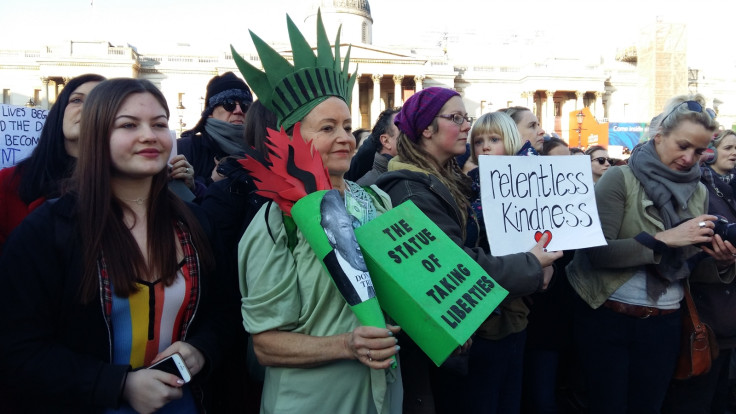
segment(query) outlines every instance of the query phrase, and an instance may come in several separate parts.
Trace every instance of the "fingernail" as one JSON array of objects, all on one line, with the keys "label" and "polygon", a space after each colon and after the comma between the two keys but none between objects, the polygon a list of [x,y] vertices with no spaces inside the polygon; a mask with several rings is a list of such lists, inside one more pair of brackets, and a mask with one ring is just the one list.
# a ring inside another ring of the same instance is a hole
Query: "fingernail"
[{"label": "fingernail", "polygon": [[395,345],[395,349],[397,353],[401,348],[399,345]]},{"label": "fingernail", "polygon": [[178,379],[177,382],[177,384],[182,385],[185,383],[182,379]]},{"label": "fingernail", "polygon": [[393,332],[389,330],[387,330],[388,334],[388,336],[393,336]]},{"label": "fingernail", "polygon": [[397,338],[394,338],[395,340],[396,345],[398,343],[398,339]]}]

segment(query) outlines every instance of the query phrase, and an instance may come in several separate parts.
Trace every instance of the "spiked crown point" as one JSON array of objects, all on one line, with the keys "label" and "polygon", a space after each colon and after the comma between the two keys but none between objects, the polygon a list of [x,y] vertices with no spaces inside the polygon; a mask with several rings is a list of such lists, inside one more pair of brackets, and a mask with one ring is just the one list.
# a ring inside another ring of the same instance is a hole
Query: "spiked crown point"
[{"label": "spiked crown point", "polygon": [[315,106],[332,96],[338,97],[350,105],[353,88],[357,74],[357,67],[352,77],[348,71],[351,46],[349,47],[342,65],[340,59],[340,28],[336,36],[334,57],[322,20],[321,11],[317,12],[317,55],[289,16],[287,14],[287,25],[292,51],[294,65],[291,64],[258,36],[251,32],[251,36],[263,66],[263,71],[250,64],[231,47],[234,60],[241,73],[263,104],[277,115],[277,125],[288,130],[307,115]]}]

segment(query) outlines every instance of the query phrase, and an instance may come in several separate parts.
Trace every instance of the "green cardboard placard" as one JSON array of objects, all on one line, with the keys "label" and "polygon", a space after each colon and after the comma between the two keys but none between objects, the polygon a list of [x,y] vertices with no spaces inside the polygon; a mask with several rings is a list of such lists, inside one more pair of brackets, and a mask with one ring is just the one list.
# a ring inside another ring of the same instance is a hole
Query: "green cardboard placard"
[{"label": "green cardboard placard", "polygon": [[407,201],[359,228],[355,232],[371,276],[376,293],[382,307],[402,328],[430,358],[437,366],[441,365],[456,348],[466,342],[508,294],[492,277],[458,246],[411,201]]}]

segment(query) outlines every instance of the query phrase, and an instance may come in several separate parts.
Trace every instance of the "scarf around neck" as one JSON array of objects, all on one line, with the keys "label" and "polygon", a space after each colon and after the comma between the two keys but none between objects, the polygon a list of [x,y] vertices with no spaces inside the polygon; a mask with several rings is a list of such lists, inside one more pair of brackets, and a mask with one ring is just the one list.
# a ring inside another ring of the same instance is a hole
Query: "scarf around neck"
[{"label": "scarf around neck", "polygon": [[244,152],[246,147],[244,135],[244,125],[237,125],[214,118],[208,118],[205,123],[205,130],[210,137],[216,142],[220,149],[230,155],[234,155]]},{"label": "scarf around neck", "polygon": [[[694,217],[689,207],[688,203],[698,188],[700,177],[700,170],[696,162],[688,171],[678,171],[671,169],[662,163],[656,151],[654,138],[644,143],[639,145],[633,150],[628,164],[631,170],[658,211],[666,229],[672,228],[684,221]],[[689,274],[690,270],[685,261],[685,249],[669,247],[663,252],[660,262],[652,267],[655,272],[647,272],[647,292],[649,297],[655,301],[664,294],[670,283],[686,278]]]}]

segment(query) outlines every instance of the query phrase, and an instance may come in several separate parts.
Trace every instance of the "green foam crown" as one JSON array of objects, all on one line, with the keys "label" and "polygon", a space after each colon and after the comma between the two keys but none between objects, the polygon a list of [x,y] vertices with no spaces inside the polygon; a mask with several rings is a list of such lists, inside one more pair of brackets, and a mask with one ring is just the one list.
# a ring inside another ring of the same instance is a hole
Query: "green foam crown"
[{"label": "green foam crown", "polygon": [[334,57],[323,23],[320,10],[318,11],[317,28],[317,56],[291,19],[287,14],[287,23],[294,64],[293,66],[276,51],[250,30],[250,34],[259,55],[264,71],[260,70],[243,59],[231,45],[231,49],[235,63],[251,88],[265,106],[277,115],[278,126],[288,129],[301,120],[316,106],[331,96],[339,97],[350,107],[352,92],[358,69],[350,76],[348,70],[351,46],[349,47],[342,68],[340,64],[340,27],[336,36]]}]

